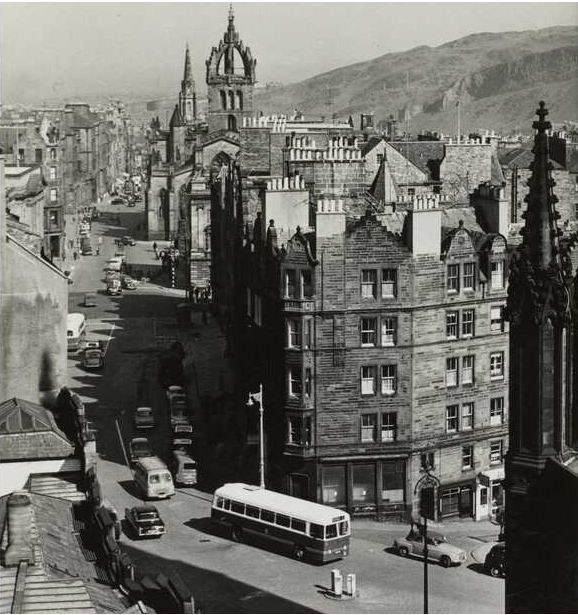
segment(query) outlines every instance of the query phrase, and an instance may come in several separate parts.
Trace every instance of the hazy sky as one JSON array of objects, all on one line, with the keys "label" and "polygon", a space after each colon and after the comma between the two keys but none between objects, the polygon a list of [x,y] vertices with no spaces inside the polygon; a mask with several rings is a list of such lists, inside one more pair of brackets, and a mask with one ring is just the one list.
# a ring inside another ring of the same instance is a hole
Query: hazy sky
[{"label": "hazy sky", "polygon": [[[213,45],[217,45],[227,25],[228,3],[177,3],[48,3],[0,3],[0,51],[1,67],[0,96],[4,102],[40,102],[44,100],[114,94],[175,97],[182,74],[185,43],[189,43],[197,89],[201,96],[205,95],[205,61]],[[257,78],[262,83],[270,81],[297,81],[330,69],[421,45],[435,46],[475,32],[535,29],[557,25],[578,25],[578,4],[566,3],[390,3],[386,2],[364,3],[261,3],[235,2],[234,7],[236,28],[257,59]]]}]

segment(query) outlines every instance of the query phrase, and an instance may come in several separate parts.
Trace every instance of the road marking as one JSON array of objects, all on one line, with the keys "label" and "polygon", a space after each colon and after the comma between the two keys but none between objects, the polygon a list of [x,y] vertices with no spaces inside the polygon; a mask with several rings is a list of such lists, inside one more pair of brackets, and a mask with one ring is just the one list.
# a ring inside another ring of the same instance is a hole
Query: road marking
[{"label": "road marking", "polygon": [[108,347],[110,343],[114,329],[115,329],[115,324],[113,321],[106,343],[104,351],[104,352],[105,357],[108,350]]}]

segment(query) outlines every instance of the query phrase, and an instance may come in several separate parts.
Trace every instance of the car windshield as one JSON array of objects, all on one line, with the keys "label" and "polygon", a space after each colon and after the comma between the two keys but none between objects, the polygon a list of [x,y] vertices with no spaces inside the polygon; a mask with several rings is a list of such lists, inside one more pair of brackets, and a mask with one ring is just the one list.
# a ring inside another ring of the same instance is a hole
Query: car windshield
[{"label": "car windshield", "polygon": [[183,469],[186,470],[192,470],[196,469],[196,463],[192,462],[185,462],[183,465]]},{"label": "car windshield", "polygon": [[141,417],[149,417],[152,415],[152,411],[149,409],[142,408],[137,410],[137,415]]}]

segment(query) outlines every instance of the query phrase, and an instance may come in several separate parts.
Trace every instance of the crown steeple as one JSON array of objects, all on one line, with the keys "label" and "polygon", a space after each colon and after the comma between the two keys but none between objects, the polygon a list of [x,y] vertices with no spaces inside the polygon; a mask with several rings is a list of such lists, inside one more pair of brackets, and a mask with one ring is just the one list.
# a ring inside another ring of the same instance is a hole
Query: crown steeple
[{"label": "crown steeple", "polygon": [[179,108],[180,118],[184,123],[189,124],[193,123],[196,119],[196,98],[195,83],[192,75],[192,71],[189,47],[187,42],[185,53],[185,57],[183,77],[179,94]]}]

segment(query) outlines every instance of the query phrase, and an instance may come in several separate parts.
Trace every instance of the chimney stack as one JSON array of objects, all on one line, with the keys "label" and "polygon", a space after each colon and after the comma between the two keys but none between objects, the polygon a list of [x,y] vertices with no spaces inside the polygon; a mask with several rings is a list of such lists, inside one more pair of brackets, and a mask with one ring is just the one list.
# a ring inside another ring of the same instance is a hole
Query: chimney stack
[{"label": "chimney stack", "polygon": [[414,196],[413,201],[408,207],[408,217],[407,221],[408,239],[408,246],[414,256],[426,255],[430,255],[439,257],[441,252],[441,210],[439,206],[439,195],[435,194]]},{"label": "chimney stack", "polygon": [[316,235],[317,239],[326,238],[341,235],[345,232],[346,224],[346,217],[343,200],[341,199],[319,199],[317,203],[316,220]]}]

